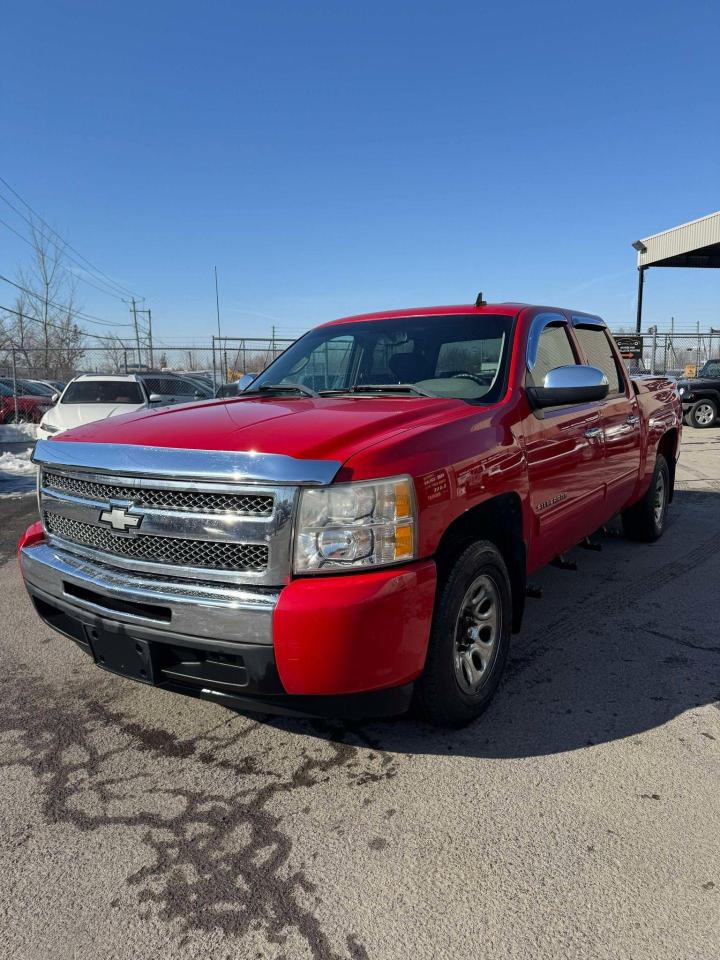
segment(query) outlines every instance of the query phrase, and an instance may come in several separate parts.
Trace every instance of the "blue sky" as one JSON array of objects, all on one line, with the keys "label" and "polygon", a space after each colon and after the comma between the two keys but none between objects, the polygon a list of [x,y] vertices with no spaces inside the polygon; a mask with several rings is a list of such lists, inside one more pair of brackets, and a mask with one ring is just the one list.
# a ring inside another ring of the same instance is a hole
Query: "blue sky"
[{"label": "blue sky", "polygon": [[[632,240],[720,209],[720,111],[716,100],[720,7],[716,2],[593,3],[361,2],[79,2],[27,0],[4,7],[2,29],[0,174],[86,257],[148,299],[158,337],[182,341],[208,336],[215,329],[212,265],[219,266],[224,333],[265,335],[274,321],[279,335],[291,335],[337,315],[394,307],[471,301],[480,288],[488,298],[555,303],[599,312],[615,326],[634,324],[636,273]],[[649,271],[646,287],[646,321],[720,327],[720,277],[715,271]],[[126,323],[125,305],[80,284],[83,307],[91,313]],[[20,266],[29,249],[0,224],[0,273]],[[0,201],[0,217],[22,231],[23,223]]]}]

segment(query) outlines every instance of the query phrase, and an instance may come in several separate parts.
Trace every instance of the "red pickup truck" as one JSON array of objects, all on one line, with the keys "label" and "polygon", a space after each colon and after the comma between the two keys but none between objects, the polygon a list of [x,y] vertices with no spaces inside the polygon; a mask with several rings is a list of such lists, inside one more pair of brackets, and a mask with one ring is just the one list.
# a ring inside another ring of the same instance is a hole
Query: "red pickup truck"
[{"label": "red pickup truck", "polygon": [[75,641],[99,666],[137,680],[215,700],[235,708],[303,715],[375,715],[403,712],[413,700],[429,720],[446,726],[466,723],[483,711],[499,685],[512,632],[520,629],[529,575],[586,538],[618,513],[631,540],[654,541],[662,534],[673,489],[681,428],[681,404],[672,382],[662,378],[630,379],[602,319],[582,312],[512,303],[489,305],[413,309],[353,317],[325,324],[299,339],[238,397],[134,414],[84,426],[37,444],[40,522],[30,527],[20,542],[20,561],[28,590],[41,619]]}]

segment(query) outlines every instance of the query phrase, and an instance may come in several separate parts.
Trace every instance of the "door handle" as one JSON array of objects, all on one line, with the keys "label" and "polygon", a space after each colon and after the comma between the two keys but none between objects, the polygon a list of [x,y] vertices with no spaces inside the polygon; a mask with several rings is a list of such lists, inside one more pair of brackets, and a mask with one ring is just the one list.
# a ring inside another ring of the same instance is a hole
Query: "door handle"
[{"label": "door handle", "polygon": [[627,416],[626,421],[627,424],[634,427],[639,424],[640,420],[639,416],[632,414]]},{"label": "door handle", "polygon": [[585,437],[589,439],[594,439],[599,437],[603,435],[603,429],[600,427],[593,427],[595,428],[590,428],[585,431]]}]

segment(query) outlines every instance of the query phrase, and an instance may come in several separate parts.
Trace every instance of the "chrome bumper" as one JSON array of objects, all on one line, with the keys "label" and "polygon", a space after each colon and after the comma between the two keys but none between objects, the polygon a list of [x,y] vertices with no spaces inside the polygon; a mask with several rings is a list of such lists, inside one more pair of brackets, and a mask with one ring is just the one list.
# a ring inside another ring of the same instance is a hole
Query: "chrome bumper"
[{"label": "chrome bumper", "polygon": [[180,635],[199,640],[204,639],[236,643],[272,645],[272,620],[279,593],[268,589],[230,586],[220,583],[191,582],[136,574],[91,562],[44,542],[22,549],[20,560],[27,588],[33,594],[61,601],[64,607],[100,616],[113,621],[152,629],[156,635],[166,632],[169,640]]}]

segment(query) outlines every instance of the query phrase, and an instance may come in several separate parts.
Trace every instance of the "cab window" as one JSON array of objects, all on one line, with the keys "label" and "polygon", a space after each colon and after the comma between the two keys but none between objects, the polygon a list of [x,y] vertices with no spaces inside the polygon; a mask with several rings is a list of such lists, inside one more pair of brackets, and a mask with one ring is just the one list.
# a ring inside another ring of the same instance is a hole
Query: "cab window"
[{"label": "cab window", "polygon": [[576,326],[575,332],[581,348],[587,359],[588,364],[601,370],[607,376],[609,387],[608,396],[617,395],[625,391],[624,382],[604,328],[600,327],[588,327]]},{"label": "cab window", "polygon": [[532,370],[532,376],[535,383],[541,386],[547,373],[556,367],[575,364],[576,360],[565,324],[559,323],[555,325],[545,326],[539,337],[536,360]]}]

